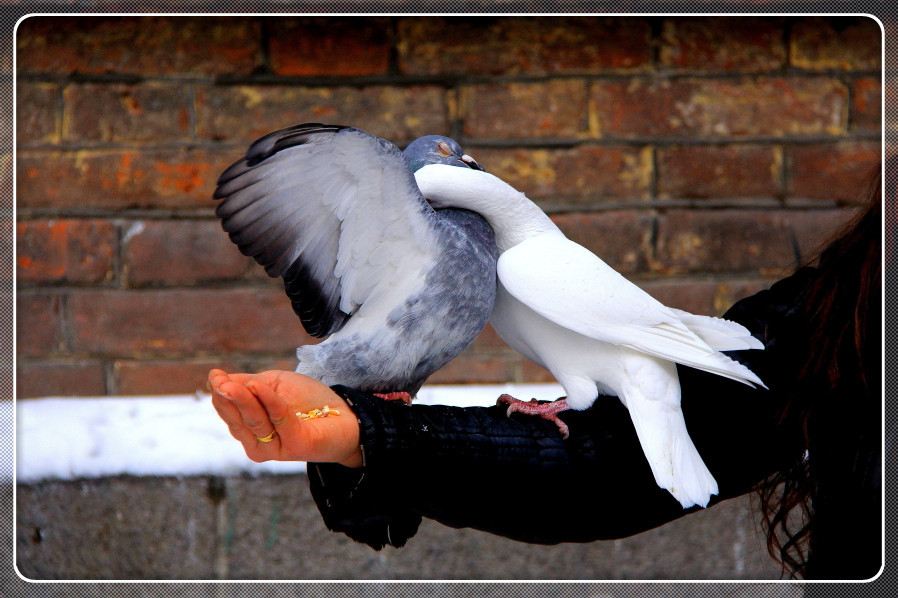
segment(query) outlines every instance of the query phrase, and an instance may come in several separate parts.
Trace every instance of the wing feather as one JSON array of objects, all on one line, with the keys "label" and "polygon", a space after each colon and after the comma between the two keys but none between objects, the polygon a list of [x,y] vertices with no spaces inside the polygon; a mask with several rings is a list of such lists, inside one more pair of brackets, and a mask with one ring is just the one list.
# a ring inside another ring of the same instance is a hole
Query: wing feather
[{"label": "wing feather", "polygon": [[406,160],[394,145],[354,128],[309,123],[273,132],[252,144],[244,157],[221,174],[213,197],[221,201],[215,211],[228,235],[244,254],[252,257],[273,277],[281,277],[294,309],[309,333],[321,337],[338,331],[347,320],[381,285],[389,284],[390,274],[412,255],[432,257],[437,245],[431,223],[433,211],[420,194]]},{"label": "wing feather", "polygon": [[657,301],[589,251],[561,235],[546,234],[526,240],[500,255],[497,267],[499,280],[509,293],[539,314],[556,324],[582,335],[743,381],[762,384],[760,380],[746,368],[719,353],[681,321],[678,313]]}]

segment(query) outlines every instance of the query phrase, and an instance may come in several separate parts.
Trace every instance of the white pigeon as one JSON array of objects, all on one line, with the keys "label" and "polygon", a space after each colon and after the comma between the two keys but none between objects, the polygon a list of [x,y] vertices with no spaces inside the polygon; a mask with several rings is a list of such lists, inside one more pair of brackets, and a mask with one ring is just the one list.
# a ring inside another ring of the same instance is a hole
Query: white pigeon
[{"label": "white pigeon", "polygon": [[719,352],[729,350],[763,349],[763,344],[737,323],[717,318],[696,315],[664,306],[582,246],[569,240],[538,206],[521,193],[492,174],[440,165],[428,165],[414,173],[420,190],[435,208],[456,207],[480,213],[493,228],[500,255],[497,266],[499,283],[490,322],[503,340],[523,355],[551,371],[568,396],[552,403],[524,403],[503,395],[502,402],[510,402],[509,414],[514,411],[537,414],[556,423],[566,437],[568,431],[556,414],[566,409],[585,410],[602,394],[617,396],[628,409],[636,432],[657,484],[671,493],[685,508],[695,505],[705,506],[719,489],[688,434],[681,408],[677,363],[753,385],[765,386],[751,370]]}]

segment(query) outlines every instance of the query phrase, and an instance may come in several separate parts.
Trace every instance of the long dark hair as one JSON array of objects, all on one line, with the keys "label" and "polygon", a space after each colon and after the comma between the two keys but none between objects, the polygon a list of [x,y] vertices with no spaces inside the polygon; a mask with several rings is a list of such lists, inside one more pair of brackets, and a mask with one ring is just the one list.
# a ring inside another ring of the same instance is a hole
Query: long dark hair
[{"label": "long dark hair", "polygon": [[[818,275],[803,297],[803,315],[807,323],[806,362],[781,413],[780,426],[792,437],[800,440],[791,465],[771,477],[758,488],[766,530],[768,551],[792,577],[806,576],[815,527],[814,497],[818,496],[819,468],[825,466],[815,461],[813,447],[827,441],[860,451],[872,452],[870,432],[879,421],[881,372],[881,355],[875,351],[881,338],[882,248],[882,170],[878,168],[871,176],[866,195],[867,206],[817,255],[816,264]],[[819,422],[841,421],[836,413],[845,413],[845,396],[863,397],[863,404],[850,404],[847,409],[859,412],[856,419],[838,426],[838,439],[830,426]],[[869,459],[870,455],[859,455],[856,459]]]}]

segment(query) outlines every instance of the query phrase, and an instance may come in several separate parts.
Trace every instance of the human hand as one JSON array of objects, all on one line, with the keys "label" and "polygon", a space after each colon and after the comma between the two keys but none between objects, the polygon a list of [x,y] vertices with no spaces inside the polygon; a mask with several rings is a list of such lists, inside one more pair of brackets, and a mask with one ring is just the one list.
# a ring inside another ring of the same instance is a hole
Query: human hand
[{"label": "human hand", "polygon": [[[209,372],[208,382],[212,395],[212,403],[219,415],[227,424],[233,437],[241,442],[248,457],[255,462],[273,460],[292,461],[332,462],[355,468],[362,466],[358,422],[347,403],[327,386],[309,377],[286,371],[269,371],[258,374],[228,374],[222,370],[214,369]],[[341,412],[326,417],[302,420],[295,413],[321,409],[326,405]],[[267,442],[261,441],[273,432],[274,436]]]}]

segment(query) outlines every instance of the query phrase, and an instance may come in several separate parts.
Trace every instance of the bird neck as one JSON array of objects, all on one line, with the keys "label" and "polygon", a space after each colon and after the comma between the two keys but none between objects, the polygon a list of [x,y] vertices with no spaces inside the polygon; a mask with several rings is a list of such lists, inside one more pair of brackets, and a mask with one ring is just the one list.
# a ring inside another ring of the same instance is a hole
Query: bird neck
[{"label": "bird neck", "polygon": [[468,209],[481,215],[493,229],[499,253],[503,252],[531,237],[548,233],[561,234],[560,230],[539,207],[524,195],[497,177],[486,172],[443,165],[428,165],[417,171],[414,176],[422,193],[435,207],[452,207]]}]

